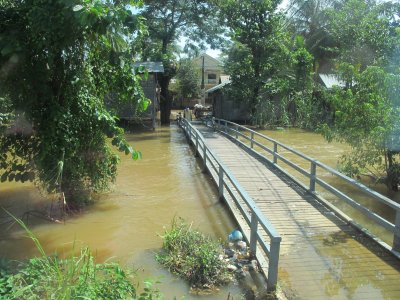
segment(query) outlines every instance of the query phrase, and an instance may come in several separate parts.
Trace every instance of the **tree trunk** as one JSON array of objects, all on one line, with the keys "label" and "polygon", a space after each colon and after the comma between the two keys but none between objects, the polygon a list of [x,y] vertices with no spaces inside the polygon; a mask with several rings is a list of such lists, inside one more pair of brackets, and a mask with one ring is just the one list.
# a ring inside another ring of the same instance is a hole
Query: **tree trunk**
[{"label": "tree trunk", "polygon": [[[254,81],[254,85],[252,91],[251,108],[251,112],[253,120],[253,125],[254,123],[254,117],[257,116],[257,110],[258,98],[260,90],[260,85],[261,85],[260,81],[261,75],[260,64],[261,64],[260,60],[261,60],[258,54],[259,53],[258,49],[253,49],[252,51],[253,59],[252,63],[253,67]],[[260,124],[254,124],[257,125],[263,125],[261,121]]]},{"label": "tree trunk", "polygon": [[388,166],[387,173],[387,187],[394,191],[398,191],[399,189],[399,175],[400,177],[399,170],[399,166],[395,163],[394,158],[395,152],[387,150],[387,155]]}]

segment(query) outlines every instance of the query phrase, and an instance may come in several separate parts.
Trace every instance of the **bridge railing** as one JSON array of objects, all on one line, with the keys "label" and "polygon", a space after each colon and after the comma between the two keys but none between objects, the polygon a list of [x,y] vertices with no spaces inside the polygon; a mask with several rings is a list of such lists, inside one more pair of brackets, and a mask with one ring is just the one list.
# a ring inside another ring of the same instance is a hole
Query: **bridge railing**
[{"label": "bridge railing", "polygon": [[[256,153],[296,181],[300,185],[311,193],[316,194],[316,184],[333,194],[377,224],[383,227],[393,234],[393,246],[391,247],[380,240],[379,243],[391,251],[400,252],[400,204],[380,194],[357,181],[322,163],[296,150],[273,139],[248,128],[229,121],[213,118],[213,124],[214,128],[228,135],[239,143]],[[395,219],[394,224],[361,204],[344,192],[339,190],[318,176],[317,172],[317,168],[324,170],[354,187],[366,195],[384,204],[395,212]],[[278,161],[282,161],[286,165],[309,179],[308,186],[304,185],[299,179],[289,174],[282,168],[278,165]],[[308,170],[301,167],[278,152],[282,149],[283,149],[299,158],[308,162],[310,166]],[[272,159],[267,158],[267,157],[254,149],[254,145],[270,154]],[[353,225],[364,231],[366,230],[353,221]],[[271,146],[267,147],[264,141],[268,141]],[[342,211],[338,212],[345,215]],[[330,204],[326,203],[332,207],[334,207]],[[338,210],[335,206],[334,209]]]},{"label": "bridge railing", "polygon": [[[258,246],[263,251],[268,258],[267,274],[265,274],[267,278],[267,289],[271,291],[275,290],[278,277],[278,266],[281,237],[273,226],[266,218],[258,208],[253,200],[241,186],[229,170],[225,167],[212,150],[208,148],[201,133],[187,120],[179,117],[178,122],[179,126],[185,131],[187,137],[195,147],[197,155],[203,159],[203,171],[208,170],[212,176],[218,187],[220,199],[232,199],[234,202],[225,201],[234,215],[238,210],[249,228],[241,228],[249,244],[250,254],[259,260],[264,256],[259,256],[257,250]],[[269,242],[266,241],[265,236],[268,236]]]}]

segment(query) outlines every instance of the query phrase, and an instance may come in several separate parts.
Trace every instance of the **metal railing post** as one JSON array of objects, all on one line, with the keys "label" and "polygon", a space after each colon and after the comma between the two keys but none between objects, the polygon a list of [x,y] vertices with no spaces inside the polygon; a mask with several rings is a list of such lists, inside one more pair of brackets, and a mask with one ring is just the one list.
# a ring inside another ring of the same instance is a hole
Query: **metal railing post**
[{"label": "metal railing post", "polygon": [[396,211],[395,224],[394,236],[393,243],[393,250],[400,252],[400,211]]},{"label": "metal railing post", "polygon": [[314,160],[312,161],[311,162],[310,172],[310,176],[309,191],[311,192],[315,192],[316,174],[316,161]]},{"label": "metal railing post", "polygon": [[267,284],[267,290],[270,291],[275,291],[277,283],[278,277],[278,266],[279,258],[280,246],[281,238],[279,237],[274,237],[270,239],[272,240],[271,241],[269,259],[268,273]]},{"label": "metal railing post", "polygon": [[195,156],[198,157],[199,155],[199,136],[197,131],[195,131],[196,145],[196,152]]},{"label": "metal railing post", "polygon": [[227,121],[225,121],[225,133],[228,133],[228,128]]},{"label": "metal railing post", "polygon": [[238,138],[238,133],[239,127],[237,124],[235,127],[235,134],[237,140]]},{"label": "metal railing post", "polygon": [[277,155],[276,155],[278,151],[278,146],[277,142],[274,142],[273,158],[273,163],[276,164],[277,164]]},{"label": "metal railing post", "polygon": [[207,149],[205,144],[203,140],[203,170],[201,171],[206,172],[207,170]]},{"label": "metal railing post", "polygon": [[219,187],[218,185],[219,191],[219,198],[221,199],[223,198],[224,190],[224,171],[222,166],[220,164],[219,167]]},{"label": "metal railing post", "polygon": [[258,220],[257,215],[253,212],[251,216],[250,233],[250,255],[251,257],[255,257],[256,256],[257,240],[257,234]]},{"label": "metal railing post", "polygon": [[254,132],[251,132],[251,141],[250,139],[251,145],[251,149],[253,149],[254,145]]}]

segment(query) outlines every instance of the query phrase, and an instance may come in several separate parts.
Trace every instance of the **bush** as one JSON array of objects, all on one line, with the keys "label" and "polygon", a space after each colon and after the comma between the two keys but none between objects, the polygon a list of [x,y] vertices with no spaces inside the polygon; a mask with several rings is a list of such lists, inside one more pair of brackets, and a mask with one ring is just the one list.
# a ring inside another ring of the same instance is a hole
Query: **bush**
[{"label": "bush", "polygon": [[221,246],[210,238],[195,230],[182,220],[179,223],[174,219],[171,229],[165,231],[163,237],[163,251],[156,256],[158,262],[167,268],[173,273],[187,280],[193,287],[202,288],[210,288],[227,283],[232,280],[227,268],[228,264],[222,259],[223,255]]},{"label": "bush", "polygon": [[72,299],[137,299],[144,300],[161,298],[159,292],[151,288],[150,283],[146,283],[143,293],[138,293],[136,288],[130,280],[131,275],[125,271],[116,263],[109,263],[95,264],[93,256],[88,248],[83,248],[78,256],[73,256],[65,259],[61,259],[56,256],[46,256],[43,249],[38,240],[28,228],[21,221],[16,219],[27,232],[29,236],[34,242],[42,255],[40,257],[34,258],[20,265],[15,274],[11,274],[4,269],[0,273],[0,299],[22,299],[26,300],[59,299],[67,300]]}]

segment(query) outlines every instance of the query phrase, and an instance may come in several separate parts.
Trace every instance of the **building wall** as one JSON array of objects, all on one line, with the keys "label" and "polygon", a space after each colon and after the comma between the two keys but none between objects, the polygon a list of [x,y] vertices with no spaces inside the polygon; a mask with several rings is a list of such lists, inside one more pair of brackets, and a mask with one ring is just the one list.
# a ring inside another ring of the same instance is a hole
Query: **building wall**
[{"label": "building wall", "polygon": [[154,104],[156,107],[156,111],[159,107],[159,104],[157,100],[156,87],[157,87],[156,74],[152,73],[153,74],[149,74],[147,80],[142,79],[141,84],[142,87],[146,98],[150,99],[151,100],[151,104],[149,105],[147,110],[141,115],[147,117],[152,117],[153,107]]},{"label": "building wall", "polygon": [[250,120],[250,111],[248,107],[245,103],[226,99],[220,89],[208,95],[212,99],[213,109],[213,116],[217,118],[224,119],[229,121],[242,122],[246,122]]},{"label": "building wall", "polygon": [[223,68],[221,63],[217,60],[206,54],[203,54],[193,59],[194,64],[196,65],[198,70],[200,74],[200,79],[199,86],[201,83],[201,77],[203,57],[204,55],[204,78],[205,90],[207,90],[219,84],[220,80],[220,76],[223,75]]},{"label": "building wall", "polygon": [[[140,115],[142,117],[151,118],[153,113],[153,106],[155,101],[156,108],[157,110],[159,105],[156,96],[156,74],[151,72],[148,76],[147,80],[142,79],[141,84],[143,89],[145,97],[151,100],[151,104],[148,106],[147,110]],[[117,114],[120,119],[124,119],[131,120],[135,115],[135,105],[130,103],[124,104],[118,104],[118,107],[114,107],[117,105],[113,105],[112,107],[117,110]]]}]

